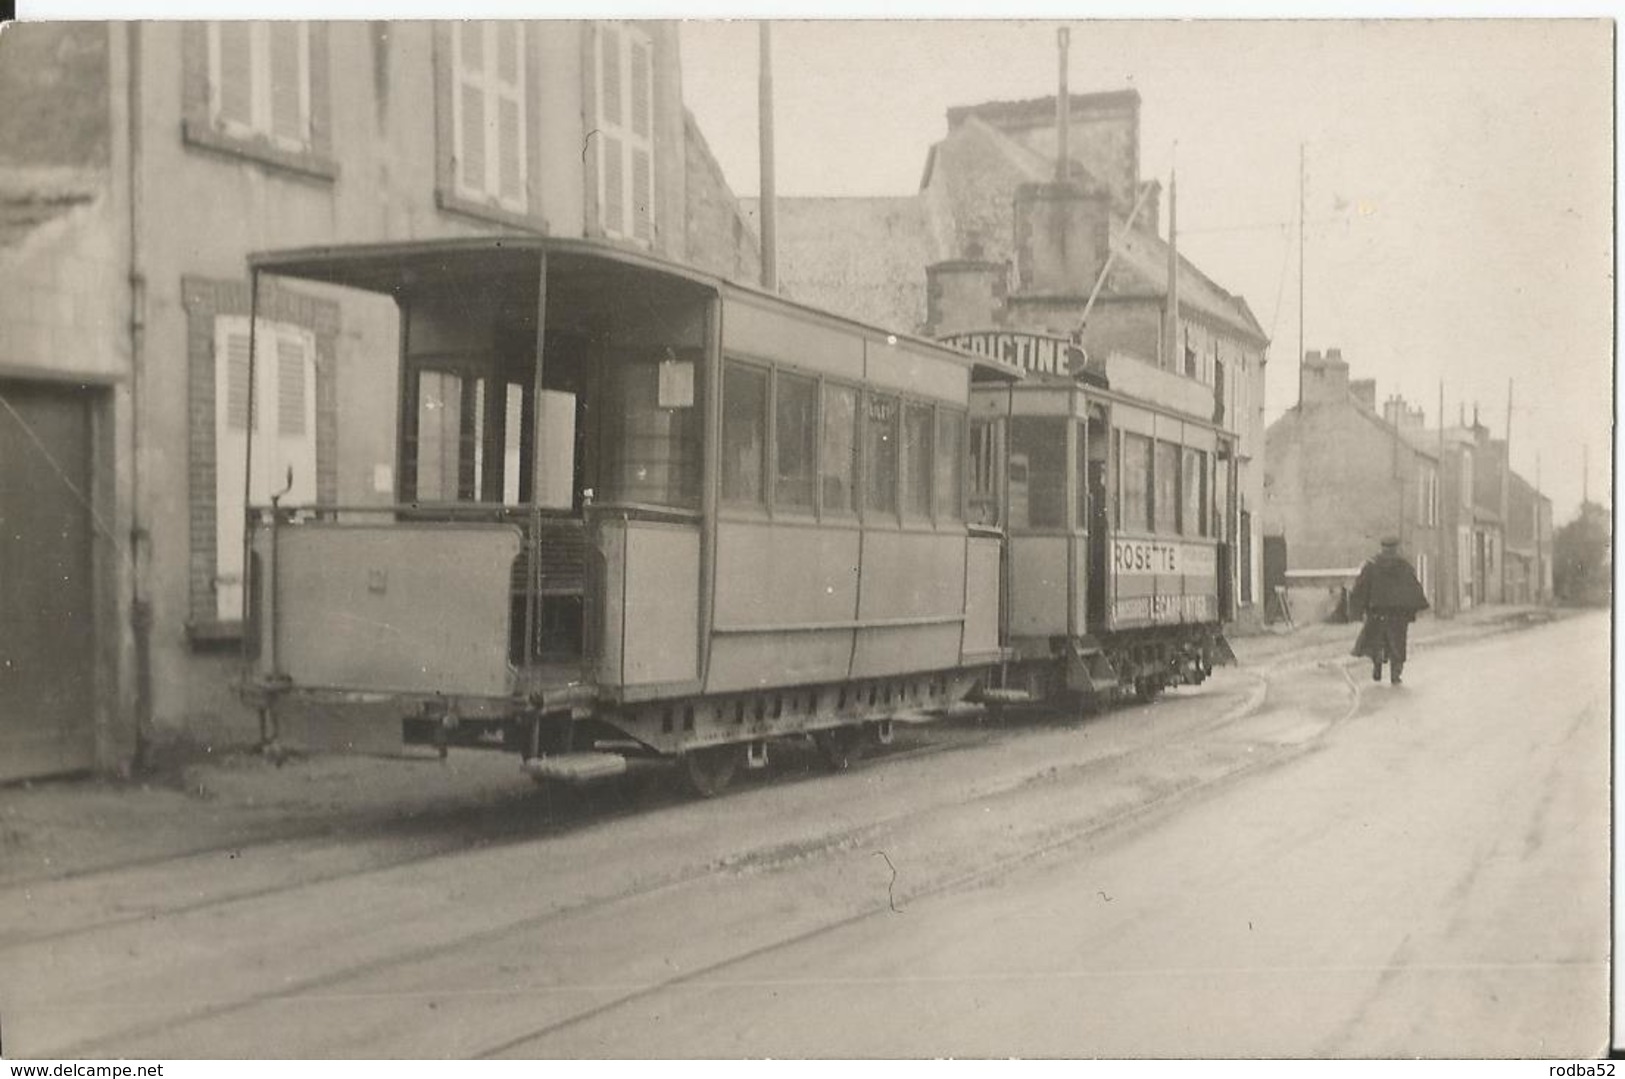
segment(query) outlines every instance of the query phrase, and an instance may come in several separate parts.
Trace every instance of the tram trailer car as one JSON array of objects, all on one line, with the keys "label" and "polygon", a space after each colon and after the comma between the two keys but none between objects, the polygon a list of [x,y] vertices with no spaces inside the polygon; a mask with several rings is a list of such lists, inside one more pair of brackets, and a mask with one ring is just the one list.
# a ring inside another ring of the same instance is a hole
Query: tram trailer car
[{"label": "tram trailer car", "polygon": [[[697,793],[719,791],[740,764],[762,765],[771,739],[809,734],[836,768],[868,738],[888,739],[892,720],[921,718],[963,697],[1012,658],[1000,638],[1002,532],[967,520],[966,436],[973,380],[1019,380],[1019,368],[926,341],[898,336],[638,254],[585,241],[511,237],[311,249],[252,256],[253,297],[264,275],[336,285],[393,297],[399,321],[397,455],[394,505],[299,505],[253,477],[279,474],[276,439],[257,438],[248,454],[246,690],[273,738],[278,710],[380,700],[399,704],[407,743],[506,748],[539,780],[586,781],[615,775],[638,763],[675,759]],[[249,394],[255,365],[276,362],[275,342],[250,343]]]},{"label": "tram trailer car", "polygon": [[1034,372],[1017,384],[981,385],[972,390],[973,517],[1003,523],[1006,533],[1006,642],[1015,657],[982,695],[991,707],[1038,702],[1093,708],[1130,694],[1149,701],[1170,685],[1202,683],[1216,665],[1235,661],[1221,628],[1230,611],[1228,526],[1235,512],[1236,464],[1227,432],[1158,403],[1112,391],[1098,376]]}]

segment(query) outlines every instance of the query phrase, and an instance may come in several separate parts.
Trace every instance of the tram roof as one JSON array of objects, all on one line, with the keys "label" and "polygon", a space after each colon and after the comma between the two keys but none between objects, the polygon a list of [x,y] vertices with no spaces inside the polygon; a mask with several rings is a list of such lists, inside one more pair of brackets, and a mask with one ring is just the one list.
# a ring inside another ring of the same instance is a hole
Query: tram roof
[{"label": "tram roof", "polygon": [[480,277],[509,277],[536,274],[542,255],[608,262],[687,281],[720,294],[725,287],[767,297],[779,303],[959,355],[972,370],[974,380],[1020,381],[1026,374],[1020,367],[937,341],[876,327],[735,281],[727,281],[707,272],[640,253],[587,240],[534,236],[511,235],[435,239],[418,241],[330,245],[251,253],[248,262],[253,271],[398,296],[437,283]]}]

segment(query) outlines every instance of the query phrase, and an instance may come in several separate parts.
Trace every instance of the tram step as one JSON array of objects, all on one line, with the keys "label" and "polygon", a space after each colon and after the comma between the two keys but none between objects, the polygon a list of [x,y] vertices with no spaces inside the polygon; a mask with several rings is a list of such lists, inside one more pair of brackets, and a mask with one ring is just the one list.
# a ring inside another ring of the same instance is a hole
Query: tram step
[{"label": "tram step", "polygon": [[628,769],[627,759],[618,753],[580,752],[544,756],[526,759],[521,767],[532,779],[581,784],[623,775]]},{"label": "tram step", "polygon": [[995,704],[1022,704],[1033,703],[1036,699],[1033,694],[1025,690],[1001,688],[984,688],[974,699],[982,703]]}]

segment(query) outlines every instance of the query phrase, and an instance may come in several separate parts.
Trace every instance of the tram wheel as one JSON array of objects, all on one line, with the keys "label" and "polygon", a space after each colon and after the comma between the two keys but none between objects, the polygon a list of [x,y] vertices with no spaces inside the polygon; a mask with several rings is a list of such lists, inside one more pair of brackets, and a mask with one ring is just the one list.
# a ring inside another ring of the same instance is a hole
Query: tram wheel
[{"label": "tram wheel", "polygon": [[859,755],[862,747],[862,731],[859,727],[846,726],[817,731],[813,735],[814,743],[826,766],[833,772],[845,771]]},{"label": "tram wheel", "polygon": [[1159,679],[1152,677],[1143,677],[1135,680],[1135,693],[1140,702],[1149,703],[1157,699],[1164,687]]},{"label": "tram wheel", "polygon": [[684,785],[690,793],[702,798],[714,797],[727,788],[736,772],[740,755],[740,747],[733,745],[720,745],[691,750],[683,755],[681,768]]}]

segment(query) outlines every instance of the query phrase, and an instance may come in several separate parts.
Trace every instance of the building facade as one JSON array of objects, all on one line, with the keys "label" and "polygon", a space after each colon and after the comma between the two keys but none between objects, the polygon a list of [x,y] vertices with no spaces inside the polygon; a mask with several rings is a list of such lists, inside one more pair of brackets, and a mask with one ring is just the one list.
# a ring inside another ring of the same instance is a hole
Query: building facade
[{"label": "building facade", "polygon": [[[795,298],[940,339],[993,338],[1004,332],[1031,342],[1059,339],[1079,344],[1117,389],[1145,394],[1227,430],[1222,453],[1237,464],[1235,535],[1221,537],[1237,550],[1231,587],[1241,619],[1255,618],[1260,570],[1264,469],[1264,378],[1268,341],[1245,302],[1213,283],[1160,236],[1163,191],[1158,181],[1142,179],[1139,166],[1139,94],[1130,90],[1069,96],[1064,140],[1055,97],[950,108],[947,135],[930,149],[917,194],[890,198],[794,198],[778,200],[779,282]],[[1002,357],[1043,369],[1039,358]]]},{"label": "building facade", "polygon": [[[56,609],[62,641],[47,655],[14,628],[0,642],[22,662],[8,667],[0,696],[28,701],[28,717],[0,730],[0,754],[19,775],[123,764],[143,745],[174,735],[214,744],[252,739],[256,722],[234,693],[242,615],[241,542],[245,431],[274,432],[288,475],[246,477],[255,500],[291,484],[289,496],[380,506],[395,501],[396,316],[391,302],[264,281],[257,314],[273,362],[262,363],[250,416],[246,353],[250,306],[246,256],[255,250],[511,232],[590,237],[730,275],[753,272],[755,241],[682,103],[677,27],[673,22],[453,22],[16,24],[0,40],[0,78],[14,107],[0,125],[0,326],[0,392],[13,407],[0,416],[6,451],[25,442],[39,450],[22,470],[60,505],[0,553],[7,570],[57,566],[49,537],[66,520],[86,537],[70,553],[85,594]],[[40,597],[0,593],[8,609],[22,610],[33,635],[56,641]],[[83,674],[90,697],[65,699],[59,684]]]},{"label": "building facade", "polygon": [[[1487,603],[1537,603],[1551,600],[1551,503],[1509,468],[1506,441],[1493,439],[1482,425],[1427,429],[1423,410],[1391,395],[1378,410],[1374,380],[1349,380],[1349,366],[1336,348],[1323,355],[1311,350],[1303,360],[1303,400],[1271,424],[1267,432],[1266,533],[1285,542],[1287,583],[1313,582],[1316,589],[1348,582],[1385,535],[1396,535],[1415,566],[1435,613],[1449,615]],[[1313,597],[1297,596],[1298,609]]]},{"label": "building facade", "polygon": [[1384,403],[1384,416],[1378,413],[1374,380],[1349,380],[1349,366],[1338,349],[1307,353],[1302,370],[1302,400],[1269,426],[1266,438],[1265,531],[1285,538],[1288,578],[1349,582],[1385,536],[1396,535],[1415,568],[1431,603],[1438,604],[1445,529],[1439,454],[1423,437],[1422,416],[1395,397]]}]

